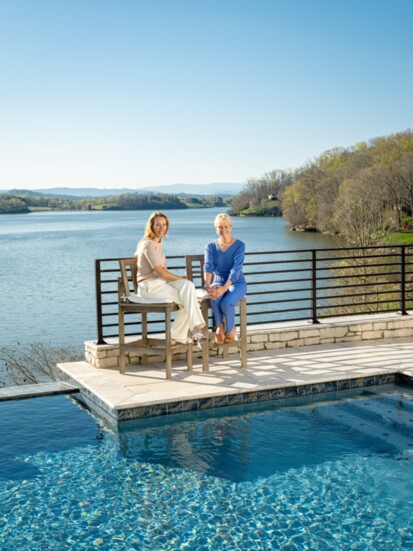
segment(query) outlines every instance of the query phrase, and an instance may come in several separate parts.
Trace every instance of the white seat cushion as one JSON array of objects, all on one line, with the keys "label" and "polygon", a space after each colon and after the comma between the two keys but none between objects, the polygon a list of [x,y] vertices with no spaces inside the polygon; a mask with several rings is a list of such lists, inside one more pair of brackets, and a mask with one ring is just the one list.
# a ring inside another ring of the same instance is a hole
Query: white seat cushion
[{"label": "white seat cushion", "polygon": [[133,293],[131,293],[128,298],[126,296],[127,301],[134,303],[141,304],[154,304],[171,303],[175,301],[168,299],[145,298],[144,298]]},{"label": "white seat cushion", "polygon": [[196,292],[197,298],[203,299],[208,298],[209,298],[209,296],[206,290],[202,289],[197,289]]}]

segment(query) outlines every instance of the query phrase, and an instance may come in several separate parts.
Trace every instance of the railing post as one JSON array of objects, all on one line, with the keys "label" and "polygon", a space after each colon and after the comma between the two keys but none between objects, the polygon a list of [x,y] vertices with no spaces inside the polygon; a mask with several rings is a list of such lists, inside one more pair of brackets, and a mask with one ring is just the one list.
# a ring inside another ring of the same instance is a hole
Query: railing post
[{"label": "railing post", "polygon": [[408,315],[408,312],[406,310],[406,268],[405,249],[405,245],[401,245],[401,252],[400,269],[401,273],[400,282],[400,307],[401,315]]},{"label": "railing post", "polygon": [[320,323],[317,318],[317,255],[316,257],[317,251],[313,249],[312,251],[312,265],[311,269],[312,289],[312,324],[318,324]]},{"label": "railing post", "polygon": [[96,302],[97,324],[97,345],[107,344],[103,338],[102,308],[102,298],[101,279],[100,260],[95,260],[95,272],[96,294]]}]

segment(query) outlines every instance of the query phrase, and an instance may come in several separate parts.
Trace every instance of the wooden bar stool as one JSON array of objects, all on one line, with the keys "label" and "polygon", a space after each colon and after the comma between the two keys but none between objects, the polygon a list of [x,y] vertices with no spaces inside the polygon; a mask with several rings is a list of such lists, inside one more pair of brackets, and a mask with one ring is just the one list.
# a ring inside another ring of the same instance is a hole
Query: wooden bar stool
[{"label": "wooden bar stool", "polygon": [[[171,301],[145,299],[137,295],[137,271],[136,258],[120,259],[121,276],[118,280],[119,340],[119,370],[120,374],[125,374],[125,352],[130,351],[142,357],[142,363],[147,366],[149,356],[165,356],[166,374],[167,379],[172,379],[172,363],[173,355],[179,353],[186,353],[188,371],[192,371],[193,365],[193,349],[192,338],[185,344],[177,343],[173,344],[171,336],[171,313],[179,310],[178,305]],[[139,339],[126,343],[125,334],[125,316],[128,313],[140,314],[142,331]],[[163,314],[165,326],[165,338],[155,338],[149,337],[147,327],[148,315],[153,313]],[[133,293],[130,287],[132,281]]]},{"label": "wooden bar stool", "polygon": [[[202,345],[202,359],[203,371],[209,371],[209,348],[222,348],[222,358],[228,357],[229,349],[237,346],[240,357],[241,368],[247,368],[247,326],[246,303],[246,296],[235,305],[239,308],[239,316],[240,320],[239,327],[240,332],[239,339],[232,342],[219,345],[215,343],[215,332],[209,332],[209,310],[211,307],[211,302],[208,297],[204,297],[200,294],[198,298],[205,323],[203,332],[208,339]],[[203,290],[205,285],[204,272],[204,255],[188,255],[185,257],[186,265],[186,275],[189,280],[193,281],[196,287]]]}]

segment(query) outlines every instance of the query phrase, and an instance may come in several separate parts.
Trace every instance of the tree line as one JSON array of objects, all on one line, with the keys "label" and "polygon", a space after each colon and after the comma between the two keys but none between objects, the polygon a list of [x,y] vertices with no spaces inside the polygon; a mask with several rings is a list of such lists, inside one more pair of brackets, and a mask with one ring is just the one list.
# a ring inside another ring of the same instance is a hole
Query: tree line
[{"label": "tree line", "polygon": [[362,142],[350,148],[336,148],[326,152],[295,171],[273,171],[256,180],[249,180],[240,194],[233,199],[231,210],[233,214],[241,214],[253,204],[261,202],[272,193],[277,194],[279,201],[279,210],[293,229],[320,231],[338,236],[345,242],[360,246],[370,245],[381,242],[386,235],[410,225],[413,212],[413,130],[403,132]]},{"label": "tree line", "polygon": [[222,197],[209,196],[201,197],[180,197],[176,195],[150,192],[146,193],[127,193],[108,197],[73,199],[63,198],[41,194],[37,195],[29,192],[22,191],[17,193],[0,193],[0,214],[27,213],[36,210],[160,210],[210,207],[215,206],[223,206],[225,202]]}]

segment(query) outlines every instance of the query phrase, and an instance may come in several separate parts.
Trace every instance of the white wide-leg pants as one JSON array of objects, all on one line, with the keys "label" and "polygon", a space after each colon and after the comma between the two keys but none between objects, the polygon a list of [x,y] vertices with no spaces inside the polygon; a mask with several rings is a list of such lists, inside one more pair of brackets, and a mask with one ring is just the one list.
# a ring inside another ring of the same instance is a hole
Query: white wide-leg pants
[{"label": "white wide-leg pants", "polygon": [[149,299],[153,298],[160,299],[169,299],[176,303],[180,308],[176,315],[171,331],[172,338],[176,340],[184,340],[188,338],[188,330],[192,330],[197,326],[203,327],[205,324],[197,299],[195,286],[191,281],[187,280],[166,281],[161,278],[153,278],[139,283],[139,294],[143,297]]}]

